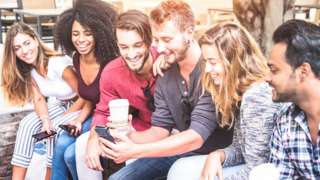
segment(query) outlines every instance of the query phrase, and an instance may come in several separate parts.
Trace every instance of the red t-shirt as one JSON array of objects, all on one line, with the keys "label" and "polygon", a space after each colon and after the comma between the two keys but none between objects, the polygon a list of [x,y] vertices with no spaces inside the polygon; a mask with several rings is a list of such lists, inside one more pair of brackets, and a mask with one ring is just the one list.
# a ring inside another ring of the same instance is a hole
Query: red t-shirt
[{"label": "red t-shirt", "polygon": [[[110,100],[115,99],[128,99],[130,105],[137,109],[139,112],[137,117],[133,118],[132,123],[134,128],[138,131],[142,131],[150,128],[151,124],[151,116],[152,112],[147,108],[146,103],[147,99],[144,95],[143,88],[147,86],[148,82],[151,86],[151,94],[154,95],[154,90],[155,78],[153,77],[148,80],[142,80],[138,78],[136,74],[129,69],[121,56],[110,62],[103,70],[101,74],[100,83],[100,100],[96,107],[93,119],[92,125],[105,125],[107,122],[107,118],[109,115],[109,109],[108,104]],[[151,47],[151,53],[154,61],[158,55],[156,51]]]}]

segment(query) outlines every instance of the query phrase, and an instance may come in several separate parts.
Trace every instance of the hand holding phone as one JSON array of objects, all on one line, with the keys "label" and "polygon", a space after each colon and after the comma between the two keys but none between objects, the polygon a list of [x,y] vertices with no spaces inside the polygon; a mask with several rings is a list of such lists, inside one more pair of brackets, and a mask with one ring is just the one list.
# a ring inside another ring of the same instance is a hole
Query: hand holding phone
[{"label": "hand holding phone", "polygon": [[70,134],[72,130],[76,129],[76,126],[67,124],[60,124],[59,127],[64,130],[68,132]]},{"label": "hand holding phone", "polygon": [[109,128],[108,128],[104,126],[97,126],[96,125],[95,130],[99,136],[108,140],[112,142],[113,143],[115,143],[115,140],[112,136],[109,131]]},{"label": "hand holding phone", "polygon": [[40,141],[51,136],[53,136],[57,133],[55,131],[51,130],[51,134],[49,134],[45,131],[43,131],[39,133],[32,135],[32,137],[36,139],[36,142]]}]

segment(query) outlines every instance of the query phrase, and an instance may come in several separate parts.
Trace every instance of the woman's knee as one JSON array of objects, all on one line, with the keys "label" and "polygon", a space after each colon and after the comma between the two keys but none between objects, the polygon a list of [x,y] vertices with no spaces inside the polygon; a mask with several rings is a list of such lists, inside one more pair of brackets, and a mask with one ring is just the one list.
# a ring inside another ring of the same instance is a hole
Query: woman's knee
[{"label": "woman's knee", "polygon": [[66,135],[63,133],[62,134],[58,136],[56,141],[55,146],[57,148],[65,148],[67,146],[68,142]]},{"label": "woman's knee", "polygon": [[[205,155],[198,155],[200,156],[195,156],[187,157],[179,159],[173,163],[173,164],[170,168],[167,178],[168,180],[183,179],[198,179],[200,176],[201,171],[207,156]],[[196,164],[197,166],[194,165]]]},{"label": "woman's knee", "polygon": [[123,179],[121,175],[122,174],[120,174],[116,172],[115,173],[110,176],[109,176],[108,180],[122,180]]},{"label": "woman's knee", "polygon": [[35,131],[41,127],[41,123],[39,119],[37,117],[35,113],[32,113],[28,115],[23,118],[19,123],[19,128],[18,130],[20,131],[25,130],[23,131],[28,132]]},{"label": "woman's knee", "polygon": [[55,153],[64,154],[66,150],[73,141],[72,141],[67,133],[62,133],[58,138],[54,146],[56,147],[54,147],[55,149]]},{"label": "woman's knee", "polygon": [[174,179],[176,177],[180,177],[179,173],[180,174],[183,173],[184,169],[183,170],[183,165],[185,161],[183,159],[179,159],[173,163],[169,170],[168,175],[168,179]]},{"label": "woman's knee", "polygon": [[74,143],[70,145],[66,148],[66,149],[64,153],[64,159],[67,165],[68,164],[75,164],[75,143]]}]

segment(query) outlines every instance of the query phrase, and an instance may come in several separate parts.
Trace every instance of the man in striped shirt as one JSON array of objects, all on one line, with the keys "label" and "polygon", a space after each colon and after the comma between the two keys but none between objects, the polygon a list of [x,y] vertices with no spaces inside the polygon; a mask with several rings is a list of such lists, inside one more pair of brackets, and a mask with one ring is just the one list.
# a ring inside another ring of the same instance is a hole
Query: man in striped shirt
[{"label": "man in striped shirt", "polygon": [[273,100],[277,102],[294,102],[280,111],[276,118],[276,124],[271,141],[271,151],[270,162],[276,165],[280,172],[280,179],[320,179],[320,90],[316,87],[320,87],[320,27],[316,25],[300,20],[291,20],[278,27],[273,36],[273,40],[275,44],[271,52],[269,61],[270,73],[268,81],[273,87]]}]

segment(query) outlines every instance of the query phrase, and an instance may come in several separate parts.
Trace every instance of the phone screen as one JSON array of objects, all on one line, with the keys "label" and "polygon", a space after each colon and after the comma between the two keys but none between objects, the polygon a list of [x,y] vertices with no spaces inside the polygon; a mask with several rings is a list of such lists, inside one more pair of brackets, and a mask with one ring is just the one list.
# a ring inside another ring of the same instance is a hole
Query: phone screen
[{"label": "phone screen", "polygon": [[59,125],[60,128],[68,132],[69,133],[74,129],[77,127],[73,125]]},{"label": "phone screen", "polygon": [[36,142],[41,141],[43,139],[47,138],[56,134],[56,132],[52,130],[51,129],[51,134],[49,134],[45,131],[32,135],[32,137],[36,139]]},{"label": "phone screen", "polygon": [[96,125],[95,130],[99,136],[104,138],[114,143],[115,141],[111,134],[110,133],[108,128],[104,126],[97,126]]}]

